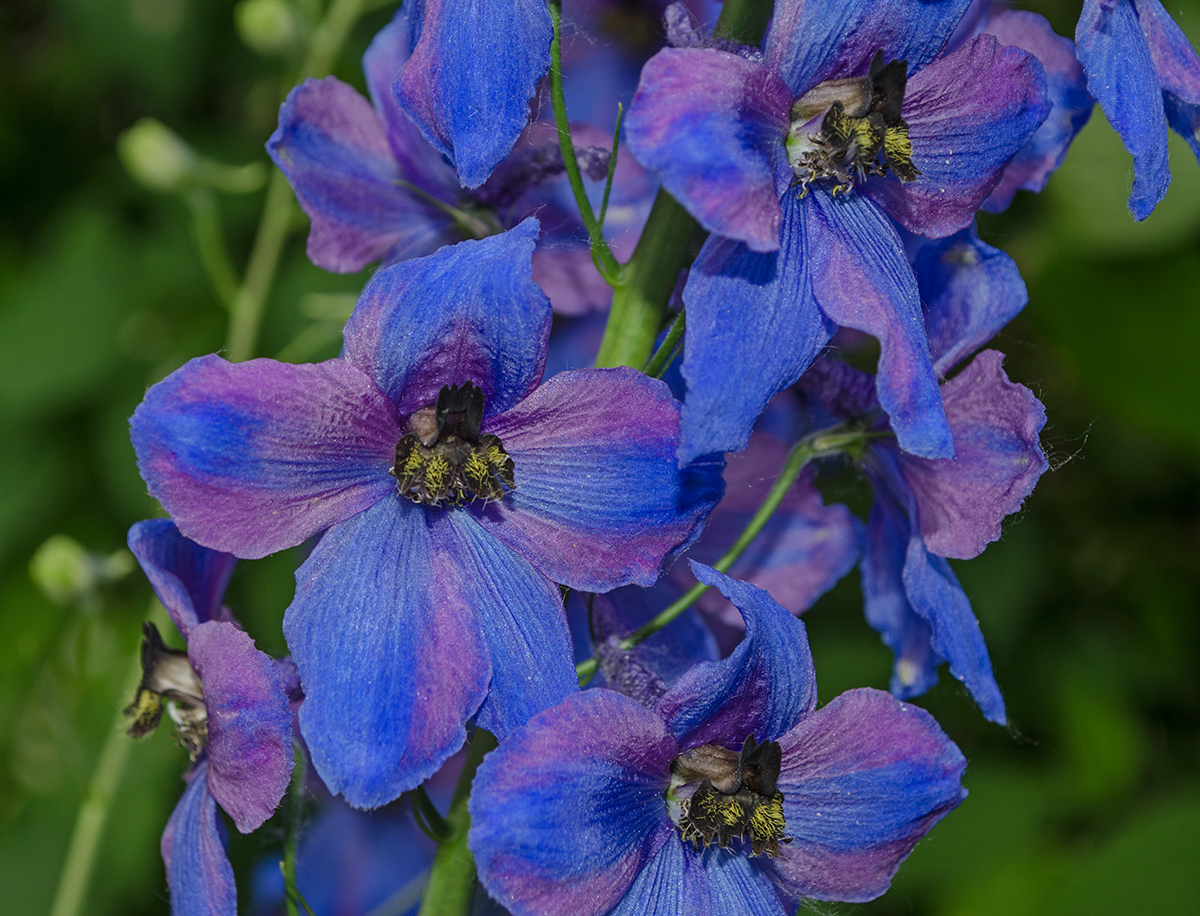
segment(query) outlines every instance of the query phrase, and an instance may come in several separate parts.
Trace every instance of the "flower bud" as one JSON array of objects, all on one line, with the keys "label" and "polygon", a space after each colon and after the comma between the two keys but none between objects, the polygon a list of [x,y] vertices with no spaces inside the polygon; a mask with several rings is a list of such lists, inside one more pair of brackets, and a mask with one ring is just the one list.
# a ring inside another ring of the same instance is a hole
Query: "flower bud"
[{"label": "flower bud", "polygon": [[235,9],[235,23],[239,37],[248,48],[266,57],[283,55],[297,48],[301,35],[301,25],[294,9],[286,0],[242,0]]},{"label": "flower bud", "polygon": [[106,555],[90,552],[72,538],[64,535],[54,535],[41,545],[30,560],[30,575],[35,584],[49,600],[60,605],[77,604],[92,607],[97,603],[99,586],[122,579],[134,569],[134,560],[128,551],[122,550]]},{"label": "flower bud", "polygon": [[200,159],[187,144],[160,121],[146,116],[138,121],[119,136],[117,142],[117,152],[123,164],[132,177],[143,185],[154,190],[170,192],[180,190],[190,184]]}]

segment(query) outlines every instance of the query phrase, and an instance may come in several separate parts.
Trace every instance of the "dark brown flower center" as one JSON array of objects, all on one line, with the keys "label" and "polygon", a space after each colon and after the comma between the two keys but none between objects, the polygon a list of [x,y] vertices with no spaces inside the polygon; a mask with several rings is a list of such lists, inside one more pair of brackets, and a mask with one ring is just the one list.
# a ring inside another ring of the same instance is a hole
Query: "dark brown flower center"
[{"label": "dark brown flower center", "polygon": [[200,679],[192,667],[185,652],[168,648],[163,642],[155,624],[146,622],[143,626],[143,642],[141,652],[143,675],[133,702],[123,712],[134,720],[127,733],[132,737],[140,738],[155,730],[160,722],[164,708],[176,726],[176,737],[194,760],[207,744],[207,713]]}]

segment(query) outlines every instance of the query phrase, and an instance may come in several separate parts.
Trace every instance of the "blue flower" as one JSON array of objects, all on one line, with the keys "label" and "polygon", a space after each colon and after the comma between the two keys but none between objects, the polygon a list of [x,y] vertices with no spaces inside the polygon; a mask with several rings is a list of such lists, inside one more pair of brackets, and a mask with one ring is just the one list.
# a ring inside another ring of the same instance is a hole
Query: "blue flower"
[{"label": "blue flower", "polygon": [[515,916],[743,916],[785,916],[800,897],[863,902],[884,893],[900,863],[920,838],[963,799],[963,755],[926,713],[877,690],[850,690],[818,711],[812,662],[803,624],[761,591],[695,563],[697,578],[720,589],[745,614],[746,638],[728,659],[698,664],[648,706],[609,690],[586,690],[539,714],[484,760],[476,776],[471,801],[471,845],[484,887]]},{"label": "blue flower", "polygon": [[135,718],[129,733],[140,737],[156,727],[165,709],[194,762],[186,775],[187,786],[163,834],[161,848],[170,890],[172,916],[237,916],[236,889],[216,808],[219,803],[242,833],[252,832],[271,816],[286,791],[293,763],[291,713],[282,668],[254,646],[253,640],[236,626],[221,601],[236,559],[231,555],[204,548],[184,538],[170,521],[158,519],[134,524],[127,541],[157,595],[188,644],[186,653],[166,648],[153,624],[146,624],[142,653],[143,675],[135,700],[125,712]]},{"label": "blue flower", "polygon": [[1167,139],[1168,126],[1183,137],[1200,160],[1200,58],[1176,23],[1157,0],[1085,0],[1076,31],[1076,54],[1087,76],[1088,88],[1134,158],[1134,181],[1128,205],[1136,220],[1146,219],[1166,193],[1170,180]]},{"label": "blue flower", "polygon": [[130,422],[139,467],[150,489],[189,537],[244,557],[263,557],[329,529],[297,572],[297,592],[283,625],[306,693],[299,723],[324,783],[359,807],[376,807],[420,783],[463,743],[468,718],[502,736],[576,687],[559,583],[588,592],[655,582],[666,554],[693,538],[721,491],[720,463],[677,469],[679,408],[664,384],[628,368],[560,373],[539,387],[552,311],[529,274],[537,223],[531,219],[503,235],[458,244],[376,272],[345,329],[343,357],[314,365],[290,365],[263,359],[232,365],[213,355],[193,360],[151,389]]}]

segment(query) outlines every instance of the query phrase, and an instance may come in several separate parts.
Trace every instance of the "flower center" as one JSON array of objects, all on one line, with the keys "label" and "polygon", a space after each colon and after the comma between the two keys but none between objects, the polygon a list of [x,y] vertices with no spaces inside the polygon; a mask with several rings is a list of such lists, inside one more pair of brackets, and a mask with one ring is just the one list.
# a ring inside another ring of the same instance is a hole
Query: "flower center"
[{"label": "flower center", "polygon": [[907,80],[907,61],[883,62],[882,53],[876,53],[866,77],[832,80],[819,84],[793,103],[791,128],[786,141],[787,153],[803,198],[815,181],[829,180],[833,195],[848,192],[856,182],[873,175],[882,176],[891,171],[902,181],[912,181],[922,173],[913,165],[908,123],[900,116]]},{"label": "flower center", "polygon": [[390,472],[396,478],[399,494],[413,502],[429,506],[445,504],[460,506],[476,500],[500,500],[515,484],[513,462],[497,436],[480,433],[484,402],[483,390],[468,381],[462,385],[442,386],[434,406],[420,409],[409,419],[408,432],[397,444],[394,465]]},{"label": "flower center", "polygon": [[166,647],[154,623],[144,623],[143,628],[143,642],[141,652],[143,675],[133,702],[123,712],[134,720],[127,733],[132,737],[140,738],[155,730],[160,722],[165,703],[167,713],[176,726],[176,738],[188,751],[193,761],[205,747],[207,740],[207,714],[201,681],[189,662],[185,652]]},{"label": "flower center", "polygon": [[769,741],[759,745],[752,734],[746,738],[740,753],[714,745],[703,745],[680,754],[672,763],[672,795],[678,787],[699,782],[690,797],[681,797],[675,802],[678,812],[677,826],[684,841],[692,843],[697,850],[715,842],[723,849],[734,839],[742,838],[749,843],[752,856],[779,856],[780,844],[792,841],[785,833],[783,795],[776,789],[782,758],[780,744]]}]

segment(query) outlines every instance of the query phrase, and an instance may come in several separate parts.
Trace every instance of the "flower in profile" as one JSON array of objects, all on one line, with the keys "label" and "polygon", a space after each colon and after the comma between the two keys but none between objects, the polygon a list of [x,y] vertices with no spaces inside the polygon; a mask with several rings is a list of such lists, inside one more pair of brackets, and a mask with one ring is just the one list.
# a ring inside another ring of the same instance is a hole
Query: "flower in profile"
[{"label": "flower in profile", "polygon": [[760,590],[694,563],[696,578],[721,590],[745,614],[746,638],[728,659],[696,665],[667,691],[645,702],[605,689],[581,691],[538,715],[483,761],[473,786],[470,842],[485,889],[515,916],[600,916],[604,914],[714,914],[774,916],[793,912],[798,897],[865,902],[885,892],[898,866],[921,837],[964,798],[962,754],[927,713],[874,689],[851,690],[817,710],[813,667],[803,624]]},{"label": "flower in profile", "polygon": [[263,359],[232,365],[213,355],[193,360],[151,389],[131,420],[133,442],[147,486],[190,538],[243,557],[261,557],[326,532],[296,574],[297,591],[283,625],[306,694],[299,721],[316,769],[329,788],[360,808],[380,806],[430,776],[463,742],[468,718],[501,736],[576,688],[559,584],[589,592],[655,582],[666,554],[693,538],[721,491],[719,463],[677,469],[679,407],[664,384],[628,368],[562,372],[539,387],[551,317],[550,303],[529,276],[537,224],[530,220],[502,235],[462,243],[377,271],[345,327],[343,356],[317,365],[291,365]]},{"label": "flower in profile", "polygon": [[134,720],[129,733],[138,738],[155,729],[165,711],[175,724],[178,738],[192,757],[185,790],[163,834],[161,848],[171,894],[171,913],[236,916],[236,888],[216,810],[219,803],[242,834],[252,832],[270,817],[285,793],[293,765],[291,711],[281,667],[253,645],[253,640],[236,626],[221,601],[236,559],[230,555],[202,547],[182,536],[170,520],[156,519],[134,524],[127,541],[158,597],[187,642],[187,652],[167,648],[154,624],[145,624],[142,651],[143,676],[133,703],[126,711]]},{"label": "flower in profile", "polygon": [[683,369],[688,384],[680,458],[741,449],[770,397],[797,380],[839,325],[869,333],[880,341],[879,399],[903,448],[926,457],[952,457],[954,448],[925,339],[916,284],[893,219],[911,233],[944,238],[966,227],[999,180],[1005,163],[1026,144],[1048,112],[1042,69],[1033,56],[982,33],[948,54],[941,53],[967,6],[966,0],[900,0],[894,3],[779,0],[762,49],[666,48],[648,62],[626,123],[626,141],[644,164],[661,172],[664,186],[712,233],[693,266],[683,294],[689,315]]},{"label": "flower in profile", "polygon": [[1200,160],[1200,57],[1159,0],[1084,0],[1076,31],[1076,53],[1086,75],[1088,88],[1134,158],[1134,179],[1129,201],[1129,208],[1136,220],[1146,219],[1166,193],[1170,180],[1167,139],[1169,127],[1183,137]]}]

